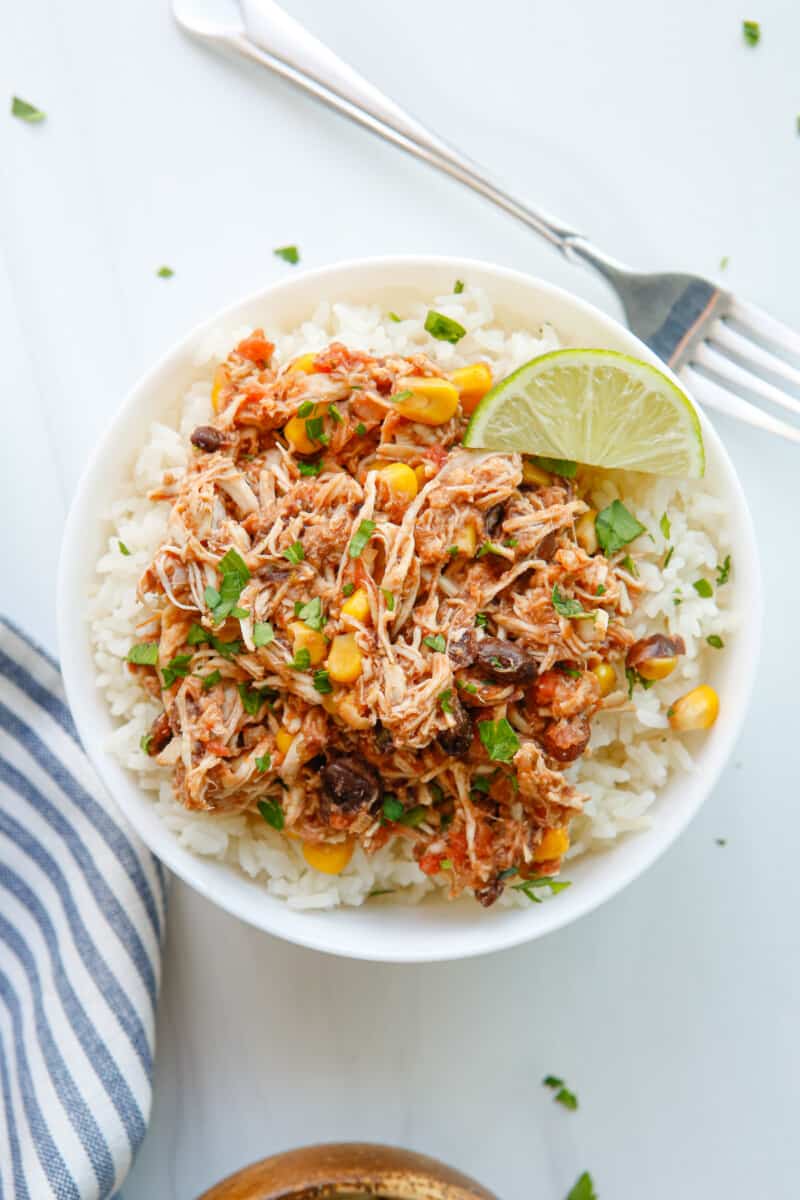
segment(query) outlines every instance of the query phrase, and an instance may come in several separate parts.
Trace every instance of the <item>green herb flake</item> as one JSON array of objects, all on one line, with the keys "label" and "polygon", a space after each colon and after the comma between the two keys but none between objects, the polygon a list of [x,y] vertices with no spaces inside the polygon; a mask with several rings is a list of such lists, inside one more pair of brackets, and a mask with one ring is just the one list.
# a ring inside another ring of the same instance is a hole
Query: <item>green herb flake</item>
[{"label": "green herb flake", "polygon": [[534,903],[542,903],[542,898],[536,894],[537,889],[549,888],[551,895],[555,895],[572,885],[570,881],[562,881],[550,876],[535,876],[518,884],[512,885],[514,890],[522,892]]},{"label": "green herb flake", "polygon": [[13,116],[30,124],[40,123],[46,119],[46,113],[35,106],[16,96],[12,97],[10,112]]},{"label": "green herb flake", "polygon": [[300,256],[299,251],[296,245],[289,245],[273,249],[274,255],[280,258],[284,261],[292,265],[296,265],[300,260]]},{"label": "green herb flake", "polygon": [[305,420],[305,431],[307,436],[310,441],[323,442],[325,437],[324,428],[324,419],[318,415]]},{"label": "green herb flake", "polygon": [[453,714],[452,701],[452,689],[448,689],[439,694],[438,699],[439,704],[443,712],[447,714]]},{"label": "green herb flake", "polygon": [[464,289],[464,282],[459,279],[455,281],[453,290],[454,294],[459,294],[463,293]]},{"label": "green herb flake", "polygon": [[395,608],[395,596],[390,590],[381,588],[381,590],[387,610],[393,612]]},{"label": "green herb flake", "polygon": [[150,755],[150,749],[153,739],[152,733],[146,733],[141,736],[139,746],[143,753]]},{"label": "green herb flake", "polygon": [[477,687],[474,683],[457,680],[458,687],[469,694],[477,694]]},{"label": "green herb flake", "polygon": [[210,585],[208,585],[204,590],[204,598],[209,608],[213,610],[220,602],[221,597],[217,589]]},{"label": "green herb flake", "polygon": [[490,553],[504,557],[503,552],[503,548],[496,543],[488,541],[481,545],[475,556],[477,560]]},{"label": "green herb flake", "polygon": [[569,1089],[562,1086],[555,1095],[554,1100],[570,1111],[576,1111],[578,1107],[578,1102],[576,1094]]},{"label": "green herb flake", "polygon": [[451,860],[448,858],[443,858],[440,862],[439,866],[441,870],[451,870],[453,865]]},{"label": "green herb flake", "polygon": [[668,541],[671,535],[671,523],[666,512],[664,512],[661,517],[659,523],[659,527],[664,538]]},{"label": "green herb flake", "polygon": [[311,658],[310,651],[305,647],[300,647],[288,665],[290,669],[298,671],[306,671],[311,665]]},{"label": "green herb flake", "polygon": [[158,662],[158,643],[154,641],[136,643],[130,647],[127,656],[127,661],[133,664],[155,666]]},{"label": "green herb flake", "polygon": [[247,714],[254,717],[258,712],[264,702],[264,698],[259,690],[251,687],[248,683],[239,683],[237,687],[244,708]]},{"label": "green herb flake", "polygon": [[553,1075],[546,1075],[542,1082],[544,1086],[553,1089],[558,1089],[564,1086],[564,1080]]},{"label": "green herb flake", "polygon": [[414,393],[408,388],[390,396],[389,399],[395,403],[404,401],[412,397]]},{"label": "green herb flake", "polygon": [[328,409],[328,414],[336,424],[340,424],[344,421],[341,413],[337,406],[333,403],[330,403]]},{"label": "green herb flake", "polygon": [[360,523],[358,528],[350,541],[348,551],[350,557],[355,559],[359,557],[366,546],[376,527],[375,521],[364,519]]},{"label": "green herb flake", "polygon": [[504,717],[496,722],[488,721],[479,721],[478,726],[480,739],[491,761],[510,762],[520,747],[519,738],[507,719]]},{"label": "green herb flake", "polygon": [[488,794],[491,786],[491,781],[489,777],[485,775],[475,775],[471,782],[471,789],[483,794]]},{"label": "green herb flake", "polygon": [[322,463],[320,460],[312,462],[299,461],[297,464],[300,475],[304,477],[315,477],[319,475],[322,469]]},{"label": "green herb flake", "polygon": [[459,547],[456,545],[452,545],[447,548],[446,553],[452,558],[456,557],[459,553]]},{"label": "green herb flake", "polygon": [[729,580],[731,568],[731,555],[727,554],[721,565],[716,568],[717,576],[716,581],[718,586],[724,586]]},{"label": "green herb flake", "polygon": [[553,607],[560,616],[572,619],[586,619],[595,620],[595,612],[585,611],[579,601],[574,598],[562,594],[557,584],[554,584],[551,596]]},{"label": "green herb flake", "polygon": [[120,552],[123,556],[130,556],[131,552],[125,543],[120,539],[118,539],[118,548]]},{"label": "green herb flake", "polygon": [[260,648],[269,644],[274,640],[275,636],[273,626],[268,622],[257,622],[254,624],[253,637],[253,641],[256,648]]},{"label": "green herb flake", "polygon": [[172,278],[175,273],[172,268],[166,265],[162,265],[157,271],[156,274],[158,278],[167,279]]},{"label": "green herb flake", "polygon": [[297,411],[297,417],[301,419],[305,419],[313,414],[315,405],[312,401],[308,400],[301,403]]},{"label": "green herb flake", "polygon": [[713,588],[709,581],[703,578],[701,578],[692,582],[692,586],[698,595],[703,598],[710,598],[713,594]]},{"label": "green herb flake", "polygon": [[271,769],[271,756],[269,752],[266,752],[263,756],[257,757],[256,756],[255,763],[257,770],[261,773],[265,773]]},{"label": "green herb flake", "polygon": [[722,638],[719,635],[713,634],[706,637],[706,642],[712,647],[716,649],[720,649],[724,648],[724,643]]},{"label": "green herb flake", "polygon": [[311,629],[317,632],[321,631],[326,623],[326,619],[321,598],[317,595],[305,604],[301,604],[296,610],[296,615]]},{"label": "green herb flake", "polygon": [[298,564],[305,559],[303,546],[298,540],[283,551],[283,555],[288,561],[294,565]]},{"label": "green herb flake", "polygon": [[440,803],[445,799],[445,794],[440,784],[434,780],[433,780],[428,783],[429,790],[436,804]]},{"label": "green herb flake", "polygon": [[242,591],[251,577],[248,567],[238,552],[231,547],[217,564],[222,579],[219,590],[210,586],[205,588],[204,597],[212,612],[215,623],[220,625],[237,607],[237,602]]},{"label": "green herb flake", "polygon": [[189,672],[189,665],[193,656],[192,654],[175,655],[166,666],[162,670],[162,682],[164,690],[168,688],[179,678],[185,677]]},{"label": "green herb flake", "polygon": [[222,678],[221,672],[217,669],[202,677],[202,690],[207,691],[220,682]]},{"label": "green herb flake", "polygon": [[565,1200],[598,1200],[597,1196],[591,1176],[588,1172],[583,1172],[571,1189]]},{"label": "green herb flake", "polygon": [[573,667],[566,663],[556,663],[556,669],[572,678],[579,679],[581,678],[581,672],[578,668]]},{"label": "green herb flake", "polygon": [[670,562],[674,553],[675,546],[669,546],[664,560],[662,569],[666,569]]},{"label": "green herb flake", "polygon": [[313,686],[317,692],[323,695],[329,694],[333,691],[333,687],[330,681],[328,669],[318,669],[314,671],[312,680]]},{"label": "green herb flake", "polygon": [[423,640],[423,644],[435,652],[444,653],[446,649],[446,642],[443,635],[438,634],[436,635],[428,635]]},{"label": "green herb flake", "polygon": [[393,794],[386,794],[383,799],[382,811],[384,816],[388,821],[399,822],[404,814],[404,807],[401,801]]},{"label": "green herb flake", "polygon": [[364,436],[367,432],[365,424],[363,422],[359,422],[355,427],[355,431],[358,436]]},{"label": "green herb flake", "polygon": [[639,573],[638,568],[635,563],[630,554],[626,554],[622,560],[620,565],[634,578],[639,578]]},{"label": "green herb flake", "polygon": [[615,500],[599,513],[595,521],[596,534],[601,547],[607,556],[612,555],[646,531],[645,527],[637,520],[619,500]]},{"label": "green herb flake", "polygon": [[575,478],[578,465],[575,461],[531,455],[530,458],[531,462],[543,470],[559,476],[563,478]]},{"label": "green herb flake", "polygon": [[231,611],[231,616],[236,619],[240,620],[247,619],[250,615],[249,610],[236,606]]},{"label": "green herb flake", "polygon": [[488,615],[482,612],[478,612],[475,617],[475,626],[485,628],[488,624]]},{"label": "green herb flake", "polygon": [[742,29],[743,37],[746,43],[751,46],[755,46],[759,43],[761,35],[760,22],[749,20],[743,20],[742,25]]},{"label": "green herb flake", "polygon": [[396,312],[391,311],[387,314],[391,321],[396,323],[400,323],[402,319]]},{"label": "green herb flake", "polygon": [[600,596],[604,595],[607,589],[602,583],[597,585],[595,592],[595,596]]},{"label": "green herb flake", "polygon": [[730,259],[728,255],[721,257],[719,264],[719,271],[725,271],[728,267]]},{"label": "green herb flake", "polygon": [[353,582],[348,582],[343,585],[342,590],[343,596],[347,598],[353,594],[355,590],[355,586]]},{"label": "green herb flake", "polygon": [[716,846],[717,845],[724,848],[727,844],[727,839],[725,838],[719,837],[715,839]]},{"label": "green herb flake", "polygon": [[503,541],[503,546],[507,548],[514,549],[518,546],[519,540],[515,537],[509,537]]},{"label": "green herb flake", "polygon": [[402,817],[399,819],[400,823],[409,828],[416,828],[424,822],[429,814],[429,809],[424,806],[416,806],[411,809],[403,813]]},{"label": "green herb flake", "polygon": [[283,811],[279,800],[275,799],[258,801],[257,807],[260,814],[267,824],[279,831],[284,828],[285,820]]},{"label": "green herb flake", "polygon": [[434,310],[428,310],[424,326],[425,330],[438,340],[444,341],[454,344],[461,340],[466,334],[466,329],[458,322]]}]

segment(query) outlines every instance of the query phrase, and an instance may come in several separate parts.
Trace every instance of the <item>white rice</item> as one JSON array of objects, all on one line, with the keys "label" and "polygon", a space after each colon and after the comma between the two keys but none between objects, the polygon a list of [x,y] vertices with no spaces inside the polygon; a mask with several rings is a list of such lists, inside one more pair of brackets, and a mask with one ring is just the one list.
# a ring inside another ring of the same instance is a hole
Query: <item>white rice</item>
[{"label": "white rice", "polygon": [[[441,886],[421,873],[402,838],[369,857],[358,847],[346,871],[334,878],[309,869],[296,842],[271,829],[258,817],[190,813],[172,796],[171,769],[161,767],[142,752],[138,742],[160,710],[129,675],[125,660],[140,613],[135,587],[164,533],[170,505],[148,501],[146,493],[160,483],[165,470],[184,468],[190,431],[210,417],[210,392],[214,366],[248,330],[218,330],[197,359],[198,374],[172,423],[153,422],[109,516],[108,548],[97,564],[97,584],[90,601],[90,626],[98,679],[118,724],[109,748],[151,794],[158,813],[182,846],[194,853],[226,861],[296,909],[328,909],[341,904],[359,905],[374,892],[392,891],[394,901],[413,903]],[[706,657],[719,652],[706,647],[708,635],[727,636],[735,621],[726,603],[732,588],[715,589],[711,598],[699,597],[691,583],[702,576],[710,578],[729,550],[725,505],[701,483],[616,474],[597,476],[591,499],[598,511],[618,495],[649,531],[630,546],[646,590],[629,622],[637,637],[665,629],[684,638],[687,650],[673,676],[649,691],[635,688],[633,713],[600,713],[594,720],[590,754],[568,771],[571,779],[590,796],[583,813],[572,822],[569,857],[607,847],[619,836],[647,828],[654,799],[672,773],[691,770],[693,761],[680,738],[665,735],[669,703],[702,680]],[[525,331],[507,332],[493,324],[493,309],[485,292],[468,286],[462,293],[435,297],[431,306],[460,322],[469,332],[456,346],[432,339],[423,329],[427,306],[417,305],[397,323],[377,308],[323,303],[297,331],[274,338],[279,362],[321,348],[333,340],[380,355],[424,351],[448,370],[480,358],[488,361],[498,379],[533,357],[559,346],[558,334],[546,325],[537,336]],[[499,903],[530,903],[509,888]],[[665,538],[658,522],[665,511],[672,525],[669,539]],[[675,547],[667,568],[661,569],[668,544]],[[131,551],[127,557],[119,550],[120,541]]]}]

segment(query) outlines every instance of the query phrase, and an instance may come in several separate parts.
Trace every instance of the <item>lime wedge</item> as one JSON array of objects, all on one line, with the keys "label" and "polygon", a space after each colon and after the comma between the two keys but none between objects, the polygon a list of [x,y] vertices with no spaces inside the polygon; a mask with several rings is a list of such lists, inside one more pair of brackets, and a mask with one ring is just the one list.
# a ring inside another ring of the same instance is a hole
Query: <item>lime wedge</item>
[{"label": "lime wedge", "polygon": [[465,446],[527,453],[609,468],[622,468],[668,476],[702,477],[706,465],[699,418],[688,396],[663,373],[645,362],[614,351],[599,349],[563,349],[535,358],[492,388],[473,413],[464,438]]}]

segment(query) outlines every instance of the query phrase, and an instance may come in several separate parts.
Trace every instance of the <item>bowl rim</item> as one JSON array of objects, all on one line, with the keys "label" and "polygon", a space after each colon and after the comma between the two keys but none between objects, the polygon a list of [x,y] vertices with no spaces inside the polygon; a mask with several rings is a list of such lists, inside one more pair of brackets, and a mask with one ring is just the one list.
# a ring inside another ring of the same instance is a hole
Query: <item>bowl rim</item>
[{"label": "bowl rim", "polygon": [[[451,951],[437,939],[433,944],[421,943],[413,951],[380,945],[356,945],[332,935],[337,909],[321,913],[290,910],[284,901],[263,891],[264,899],[280,906],[279,912],[303,918],[285,929],[269,903],[258,908],[235,895],[217,893],[213,866],[224,866],[227,874],[239,875],[235,868],[185,850],[163,824],[164,838],[139,828],[126,797],[114,791],[122,773],[141,794],[129,770],[113,768],[108,753],[91,736],[91,710],[109,712],[94,678],[82,682],[81,640],[88,645],[87,622],[79,608],[78,597],[85,598],[86,575],[76,570],[77,556],[70,551],[85,538],[86,522],[99,521],[91,506],[92,493],[104,459],[119,441],[118,427],[139,402],[205,336],[247,308],[358,271],[390,274],[393,269],[445,270],[458,279],[472,271],[532,291],[607,330],[612,338],[629,344],[629,352],[657,366],[685,391],[684,385],[652,351],[615,318],[566,289],[524,272],[479,259],[450,255],[406,254],[355,258],[304,271],[252,291],[197,324],[164,351],[127,391],[90,454],[74,491],[62,537],[57,586],[57,625],[60,659],[66,695],[84,750],[110,795],[141,840],[177,876],[211,902],[254,927],[305,948],[364,961],[411,963],[453,961],[511,948],[553,933],[601,906],[639,877],[677,840],[712,791],[730,757],[751,700],[760,650],[763,605],[760,563],[752,517],[741,483],[718,433],[695,400],[707,449],[710,444],[727,488],[738,503],[739,525],[731,525],[742,543],[736,559],[746,567],[748,628],[737,631],[740,653],[746,654],[735,704],[729,702],[716,729],[716,752],[693,802],[661,837],[652,837],[653,829],[635,834],[640,846],[635,861],[573,898],[569,905],[548,904],[545,920],[492,925],[488,920],[480,931],[476,920],[472,942]],[[314,917],[331,922],[323,934]],[[409,913],[420,906],[402,906]]]}]

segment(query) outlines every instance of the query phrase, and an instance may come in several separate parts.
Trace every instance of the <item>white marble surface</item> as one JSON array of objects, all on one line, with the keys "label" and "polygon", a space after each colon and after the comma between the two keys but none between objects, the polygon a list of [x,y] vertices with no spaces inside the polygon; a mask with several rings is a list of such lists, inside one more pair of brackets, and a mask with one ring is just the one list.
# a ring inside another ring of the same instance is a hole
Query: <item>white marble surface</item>
[{"label": "white marble surface", "polygon": [[[719,422],[752,503],[763,552],[768,614],[757,693],[735,758],[698,820],[650,874],[589,919],[536,945],[475,962],[422,968],[357,965],[285,946],[228,918],[180,885],[173,886],[152,1127],[125,1191],[126,1200],[185,1200],[252,1157],[317,1138],[390,1140],[449,1158],[510,1200],[561,1200],[581,1169],[591,1169],[602,1198],[796,1196],[800,1046],[798,1031],[798,790],[789,748],[798,735],[798,450]],[[215,308],[291,270],[272,256],[272,247],[297,241],[306,265],[392,251],[460,252],[528,269],[614,310],[602,285],[556,258],[543,244],[483,203],[252,68],[239,68],[184,39],[172,25],[165,1],[29,0],[4,11],[0,64],[3,86],[48,110],[47,123],[33,128],[0,116],[0,324],[4,393],[0,440],[1,608],[53,647],[55,570],[64,511],[90,447],[131,382],[176,336]],[[608,249],[642,266],[686,266],[713,273],[727,254],[729,283],[800,329],[798,209],[800,6],[763,0],[750,13],[728,0],[643,6],[631,0],[436,4],[407,0],[401,5],[294,0],[286,6],[389,91],[526,195],[570,219]],[[561,1073],[578,1091],[581,1109],[572,1116],[553,1104],[539,1082],[545,1072]],[[750,50],[741,41],[741,17],[761,19],[763,43]],[[162,262],[177,272],[168,282],[154,276]]]}]

